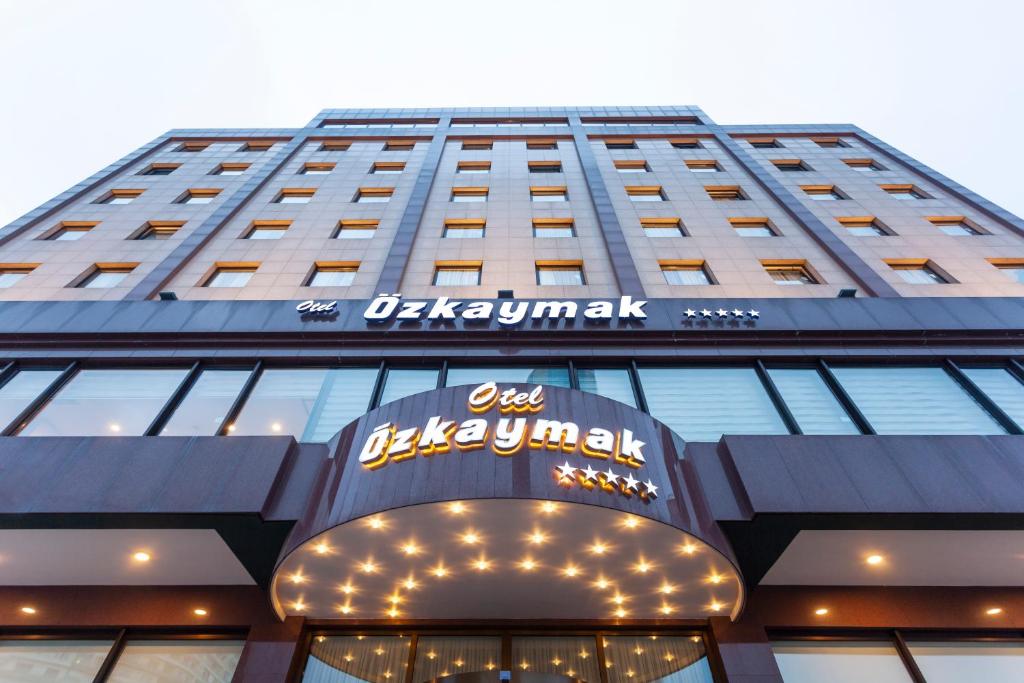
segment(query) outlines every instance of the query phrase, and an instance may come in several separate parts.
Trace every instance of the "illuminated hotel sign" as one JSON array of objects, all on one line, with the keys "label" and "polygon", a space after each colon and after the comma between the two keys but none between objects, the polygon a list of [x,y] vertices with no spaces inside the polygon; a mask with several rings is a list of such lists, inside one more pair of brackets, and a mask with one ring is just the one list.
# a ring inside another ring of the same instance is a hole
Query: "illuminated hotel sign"
[{"label": "illuminated hotel sign", "polygon": [[642,481],[632,475],[647,463],[643,451],[645,444],[630,429],[616,426],[591,426],[585,429],[575,422],[541,417],[544,407],[543,386],[522,390],[514,387],[502,390],[492,381],[473,388],[468,395],[467,409],[476,416],[459,422],[437,415],[431,416],[422,424],[409,426],[386,422],[375,427],[368,435],[358,455],[358,461],[365,469],[374,470],[420,457],[429,457],[454,451],[464,453],[484,449],[500,457],[511,457],[526,449],[580,455],[599,461],[582,468],[570,465],[568,460],[552,469],[555,481],[565,487],[579,486],[648,500],[657,497],[657,486],[649,479]]},{"label": "illuminated hotel sign", "polygon": [[[490,301],[476,301],[464,302],[441,297],[433,301],[401,301],[401,295],[381,294],[368,305],[363,314],[367,322],[385,322],[391,320],[453,320],[460,318],[467,320],[490,320],[495,317],[502,326],[515,326],[526,320],[575,320],[581,309],[579,302],[571,300],[543,300],[529,301],[509,300],[496,304]],[[643,320],[647,317],[644,300],[635,300],[630,296],[621,296],[618,301],[596,300],[585,302],[582,308],[583,319],[588,321],[633,320]]]}]

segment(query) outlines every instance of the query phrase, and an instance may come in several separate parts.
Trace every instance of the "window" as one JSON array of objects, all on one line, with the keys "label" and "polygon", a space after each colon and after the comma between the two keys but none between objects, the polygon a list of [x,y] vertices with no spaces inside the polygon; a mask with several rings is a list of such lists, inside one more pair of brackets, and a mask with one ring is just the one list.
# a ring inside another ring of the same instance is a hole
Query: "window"
[{"label": "window", "polygon": [[631,201],[636,202],[659,202],[666,201],[666,197],[660,186],[626,186],[625,190]]},{"label": "window", "polygon": [[772,368],[767,371],[776,388],[804,434],[814,435],[843,434],[859,434],[859,430],[835,396],[825,383],[819,372],[812,368]]},{"label": "window", "polygon": [[247,163],[220,163],[209,175],[234,176],[238,176],[243,174],[251,165]]},{"label": "window", "polygon": [[362,219],[344,219],[339,222],[334,235],[334,239],[369,239],[374,236],[379,225],[379,221],[370,219],[366,220]]},{"label": "window", "polygon": [[24,370],[18,372],[0,388],[0,430],[9,425],[62,374],[60,370]]},{"label": "window", "polygon": [[491,150],[493,146],[493,142],[488,139],[470,139],[466,140],[462,140],[461,149],[469,151],[474,150]]},{"label": "window", "polygon": [[139,264],[135,263],[107,263],[105,264],[97,264],[73,287],[93,289],[110,288],[118,286],[134,269]]},{"label": "window", "polygon": [[386,187],[372,188],[368,187],[359,189],[354,199],[355,203],[385,203],[389,202],[394,192],[394,188],[390,187]]},{"label": "window", "polygon": [[858,159],[843,159],[843,161],[847,166],[856,171],[867,173],[872,173],[881,171],[885,169],[873,160],[869,158],[860,158]]},{"label": "window", "polygon": [[251,264],[217,265],[213,272],[203,285],[205,287],[239,288],[245,286],[258,268],[258,264],[253,263]]},{"label": "window", "polygon": [[409,140],[392,140],[385,142],[383,149],[385,151],[410,151],[414,149],[416,142]]},{"label": "window", "polygon": [[449,367],[445,386],[450,387],[471,384],[479,384],[489,381],[514,384],[531,385],[543,384],[565,388],[570,388],[568,368],[563,365],[541,366],[518,365],[514,366],[482,366]]},{"label": "window", "polygon": [[631,139],[605,139],[605,145],[607,149],[612,150],[637,149],[635,141]]},{"label": "window", "polygon": [[530,173],[562,173],[562,166],[560,161],[528,161],[528,169]]},{"label": "window", "polygon": [[153,220],[145,223],[130,239],[141,240],[164,240],[172,238],[185,223],[184,221],[161,221]]},{"label": "window", "polygon": [[[593,682],[601,680],[597,658],[589,655],[594,648],[595,640],[592,636],[566,635],[545,635],[543,636],[514,636],[510,638],[510,656],[513,669],[528,670],[528,676],[544,679],[566,679]],[[618,683],[614,674],[616,667],[611,667],[607,669],[607,681]],[[615,658],[610,653],[606,659],[619,664],[628,660]],[[565,675],[572,670],[573,676]],[[647,669],[639,669],[645,673]],[[611,642],[607,639],[603,642]]]},{"label": "window", "polygon": [[270,150],[275,143],[272,141],[248,141],[241,147],[239,151],[246,152],[264,152]]},{"label": "window", "polygon": [[358,269],[358,262],[317,262],[313,271],[305,285],[311,287],[320,286],[331,287],[348,286],[352,284]]},{"label": "window", "polygon": [[13,286],[36,268],[39,264],[0,264],[0,288],[8,288]]},{"label": "window", "polygon": [[183,152],[194,153],[202,151],[208,148],[211,143],[198,141],[186,141],[179,146],[176,151]]},{"label": "window", "polygon": [[327,140],[329,141],[323,141],[319,148],[319,151],[332,152],[347,151],[351,145],[350,141]]},{"label": "window", "polygon": [[862,217],[838,217],[836,219],[843,227],[849,235],[856,236],[886,236],[892,234],[883,224],[874,217],[870,216]]},{"label": "window", "polygon": [[874,683],[911,683],[911,679],[895,647],[886,642],[791,641],[773,643],[776,660],[785,683],[863,683],[867,681]]},{"label": "window", "polygon": [[475,262],[456,262],[452,263],[435,264],[435,270],[432,284],[436,286],[471,286],[480,284],[482,264]]},{"label": "window", "polygon": [[808,195],[811,200],[818,201],[827,201],[842,200],[846,198],[834,185],[805,185],[800,188]]},{"label": "window", "polygon": [[909,642],[908,646],[915,662],[929,683],[957,683],[963,681],[1014,681],[1024,680],[1024,645],[1019,642]]},{"label": "window", "polygon": [[625,368],[576,368],[579,390],[600,395],[626,404],[635,408],[637,405],[629,370]]},{"label": "window", "polygon": [[715,201],[733,201],[746,200],[747,198],[739,186],[733,185],[731,186],[705,186],[705,190],[711,199]]},{"label": "window", "polygon": [[386,373],[382,394],[379,401],[381,405],[415,394],[431,390],[437,387],[439,371],[433,368],[389,368]]},{"label": "window", "polygon": [[700,260],[690,261],[660,261],[659,264],[666,282],[671,285],[708,285],[713,284],[704,261]]},{"label": "window", "polygon": [[540,238],[576,237],[574,222],[571,218],[536,218],[532,220],[533,236]]},{"label": "window", "polygon": [[100,224],[96,222],[71,221],[64,221],[55,229],[50,231],[43,239],[47,241],[76,241],[80,239],[93,228]]},{"label": "window", "polygon": [[782,144],[775,138],[769,138],[748,138],[748,143],[754,148],[762,149],[773,148],[781,148]]},{"label": "window", "polygon": [[662,368],[642,367],[638,370],[640,381],[651,415],[678,433],[687,441],[718,441],[723,434],[787,434],[787,429],[753,368],[743,367],[692,367]]},{"label": "window", "polygon": [[1024,425],[1024,384],[1008,371],[1002,368],[981,368],[963,367],[962,372],[1019,425]]},{"label": "window", "polygon": [[55,394],[19,433],[20,436],[142,436],[188,373],[185,368],[173,369],[85,369],[80,371]]},{"label": "window", "polygon": [[962,216],[930,216],[925,218],[938,228],[942,232],[947,235],[956,236],[975,236],[984,233],[976,224]]},{"label": "window", "polygon": [[563,186],[532,186],[530,189],[531,202],[564,202],[568,201],[567,187]]},{"label": "window", "polygon": [[485,186],[477,187],[453,187],[450,201],[456,203],[483,202],[487,200],[488,196],[489,188]]},{"label": "window", "polygon": [[267,369],[263,371],[234,424],[228,427],[228,434],[233,436],[246,435],[291,435],[301,442],[327,442],[344,426],[366,412],[378,373],[376,368],[293,368],[289,369]]},{"label": "window", "polygon": [[445,221],[443,233],[443,238],[453,239],[480,238],[484,237],[485,231],[485,221],[481,219],[451,219]]},{"label": "window", "polygon": [[897,200],[906,201],[925,199],[929,198],[924,192],[915,186],[910,184],[889,184],[885,185],[880,185],[880,188]]},{"label": "window", "polygon": [[1024,260],[1015,259],[991,258],[987,260],[995,267],[1001,271],[1014,282],[1024,284]]},{"label": "window", "polygon": [[818,284],[819,280],[811,272],[805,261],[798,260],[774,260],[770,261],[762,261],[762,265],[776,285],[805,285]]},{"label": "window", "polygon": [[375,162],[371,169],[371,174],[401,174],[405,168],[405,162]]},{"label": "window", "polygon": [[689,171],[693,173],[716,173],[721,171],[721,168],[715,160],[686,160],[685,164]]},{"label": "window", "polygon": [[336,164],[332,162],[305,162],[298,173],[304,175],[326,175],[331,173],[335,169]]},{"label": "window", "polygon": [[491,161],[459,161],[457,167],[456,172],[460,174],[480,174],[489,173],[491,166]]},{"label": "window", "polygon": [[553,139],[528,139],[526,143],[527,149],[542,150],[557,150],[557,141]]},{"label": "window", "polygon": [[48,640],[13,639],[0,642],[0,670],[8,680],[24,683],[52,683],[56,676],[68,683],[81,683],[94,680],[113,645],[113,640]]},{"label": "window", "polygon": [[680,149],[700,149],[702,146],[699,140],[695,138],[682,138],[678,139],[672,139],[668,141],[673,148]]},{"label": "window", "polygon": [[164,176],[169,175],[179,168],[181,164],[171,163],[153,163],[138,173],[138,175],[149,176]]},{"label": "window", "polygon": [[810,167],[801,160],[797,159],[781,159],[779,160],[772,160],[771,162],[780,172],[808,172],[812,170]]},{"label": "window", "polygon": [[283,220],[259,220],[253,222],[243,238],[250,240],[277,240],[283,237],[291,224],[291,221]]},{"label": "window", "polygon": [[[108,683],[136,683],[142,679],[152,683],[171,683],[175,681],[201,680],[205,683],[230,683],[242,652],[244,641],[207,640],[152,640],[128,641],[116,662],[115,666],[108,679]],[[180,673],[188,671],[188,678],[182,678]]]},{"label": "window", "polygon": [[841,367],[832,367],[832,372],[875,431],[881,435],[902,434],[1001,434],[1003,430],[946,371],[938,367]]},{"label": "window", "polygon": [[287,188],[281,190],[275,199],[273,203],[286,204],[305,204],[310,202],[316,191],[316,188]]},{"label": "window", "polygon": [[884,262],[897,273],[903,281],[909,284],[948,284],[949,282],[930,261],[923,259],[891,259]]},{"label": "window", "polygon": [[640,225],[644,232],[645,236],[654,238],[671,237],[680,237],[686,235],[681,220],[673,217],[674,218],[640,218]]},{"label": "window", "polygon": [[176,203],[183,204],[210,204],[221,191],[220,189],[190,189],[179,198]]},{"label": "window", "polygon": [[585,285],[582,263],[578,262],[571,262],[551,261],[543,262],[537,261],[536,266],[537,285],[549,286]]},{"label": "window", "polygon": [[251,374],[251,370],[209,369],[202,372],[159,433],[166,436],[212,436],[217,434],[228,413]]},{"label": "window", "polygon": [[735,217],[728,219],[736,234],[742,237],[772,237],[777,235],[769,219],[765,217]]},{"label": "window", "polygon": [[850,145],[841,138],[837,137],[814,137],[816,138],[811,138],[814,143],[823,148],[840,148],[849,147]]},{"label": "window", "polygon": [[[610,635],[604,637],[604,653],[608,683],[635,683],[639,680],[684,683],[712,683],[714,679],[702,639],[698,637],[687,637],[675,635],[659,636],[654,640],[645,635]],[[608,666],[608,663],[623,664],[628,666]],[[601,680],[598,676],[587,680]]]},{"label": "window", "polygon": [[144,190],[140,189],[114,189],[109,192],[96,201],[97,204],[120,205],[128,204],[143,194]]},{"label": "window", "polygon": [[647,172],[650,170],[645,160],[615,160],[614,165],[619,173],[642,173]]}]

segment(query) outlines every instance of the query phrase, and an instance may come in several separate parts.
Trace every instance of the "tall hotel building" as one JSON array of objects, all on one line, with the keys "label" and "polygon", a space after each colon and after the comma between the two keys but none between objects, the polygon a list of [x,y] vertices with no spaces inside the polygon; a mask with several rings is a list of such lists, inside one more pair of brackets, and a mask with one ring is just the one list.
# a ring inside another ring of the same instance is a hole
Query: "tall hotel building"
[{"label": "tall hotel building", "polygon": [[719,126],[696,107],[324,110],[302,129],[172,130],[0,230],[0,680],[4,683],[498,683],[960,683],[1024,681],[1024,221],[853,125]]}]

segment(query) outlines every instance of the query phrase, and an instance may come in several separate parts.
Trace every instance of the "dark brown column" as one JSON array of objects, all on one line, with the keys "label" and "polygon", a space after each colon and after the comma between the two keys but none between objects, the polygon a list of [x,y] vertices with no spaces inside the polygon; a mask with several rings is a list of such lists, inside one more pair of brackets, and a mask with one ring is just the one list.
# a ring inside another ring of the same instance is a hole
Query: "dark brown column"
[{"label": "dark brown column", "polygon": [[772,649],[764,629],[759,623],[747,624],[742,621],[733,624],[727,617],[714,617],[709,620],[711,631],[710,647],[714,650],[711,654],[712,664],[717,659],[721,669],[717,673],[725,677],[723,683],[783,683],[783,679],[776,663]]}]

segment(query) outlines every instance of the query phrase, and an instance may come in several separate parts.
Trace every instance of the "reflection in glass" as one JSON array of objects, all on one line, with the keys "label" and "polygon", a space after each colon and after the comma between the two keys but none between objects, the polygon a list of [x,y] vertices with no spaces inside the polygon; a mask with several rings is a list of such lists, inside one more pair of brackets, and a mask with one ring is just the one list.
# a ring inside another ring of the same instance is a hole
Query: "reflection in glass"
[{"label": "reflection in glass", "polygon": [[501,658],[501,641],[500,637],[434,636],[420,636],[418,640],[414,670],[413,681],[426,681],[459,673],[487,671],[494,671],[496,680]]},{"label": "reflection in glass", "polygon": [[994,402],[1012,419],[1024,428],[1024,385],[1006,370],[999,368],[963,368],[963,372]]},{"label": "reflection in glass", "polygon": [[470,384],[480,384],[490,381],[501,383],[520,383],[534,385],[543,384],[567,388],[570,386],[569,381],[568,368],[564,366],[533,367],[529,366],[478,366],[476,367],[452,367],[448,369],[446,383],[448,387]]},{"label": "reflection in glass", "polygon": [[244,641],[167,640],[163,641],[129,641],[118,658],[113,671],[107,680],[111,683],[230,683],[241,655]]},{"label": "reflection in glass", "polygon": [[380,400],[381,405],[418,393],[435,389],[437,385],[439,370],[434,368],[421,369],[397,368],[392,368],[387,371],[385,383]]},{"label": "reflection in glass", "polygon": [[317,636],[312,642],[302,681],[304,683],[400,683],[404,680],[411,638],[400,636]]},{"label": "reflection in glass", "polygon": [[804,434],[858,434],[859,430],[828,387],[816,369],[808,368],[781,369],[768,369],[769,375]]},{"label": "reflection in glass", "polygon": [[215,435],[250,374],[251,370],[207,370],[202,372],[163,429],[160,435],[197,435],[202,436]]},{"label": "reflection in glass", "polygon": [[785,683],[863,683],[910,683],[911,679],[894,647],[887,643],[864,642],[800,641],[774,643],[773,647],[778,665]]},{"label": "reflection in glass", "polygon": [[56,680],[65,683],[91,683],[112,646],[113,641],[10,640],[0,641],[0,681],[15,683],[51,683]]},{"label": "reflection in glass", "polygon": [[636,401],[628,369],[622,368],[577,368],[577,378],[580,390],[596,394],[622,402],[632,407],[636,407]]},{"label": "reflection in glass", "polygon": [[62,373],[56,370],[26,370],[19,372],[0,388],[0,430],[8,425]]},{"label": "reflection in glass", "polygon": [[600,683],[596,653],[596,641],[594,636],[552,636],[548,637],[512,637],[512,655],[511,665],[515,670],[533,673],[559,674],[590,683]]},{"label": "reflection in glass", "polygon": [[73,435],[78,436],[141,436],[187,374],[186,369],[87,369],[79,372],[43,408],[19,434],[25,436]]},{"label": "reflection in glass", "polygon": [[698,637],[668,636],[636,636],[609,636],[604,639],[604,654],[609,683],[651,683],[655,682],[676,683],[714,683],[702,639]]},{"label": "reflection in glass", "polygon": [[909,648],[915,661],[929,683],[961,683],[965,681],[1024,681],[1024,643],[1018,642],[948,642],[944,643],[910,643]]}]

